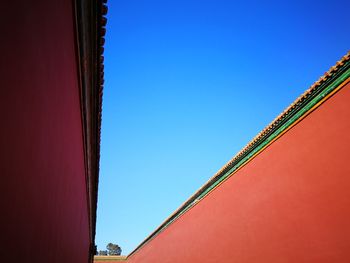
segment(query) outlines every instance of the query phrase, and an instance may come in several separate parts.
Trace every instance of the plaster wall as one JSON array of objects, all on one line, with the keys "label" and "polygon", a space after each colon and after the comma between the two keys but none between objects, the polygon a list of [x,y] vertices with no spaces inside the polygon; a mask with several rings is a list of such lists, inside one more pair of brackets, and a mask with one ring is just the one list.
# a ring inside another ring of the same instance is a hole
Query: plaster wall
[{"label": "plaster wall", "polygon": [[1,82],[0,106],[1,114],[0,145],[0,171],[1,175],[0,192],[0,205],[1,209],[0,222],[0,240],[1,262],[28,262],[70,263],[88,262],[89,248],[89,236],[87,198],[84,166],[83,143],[75,39],[73,4],[72,0],[44,0],[28,1],[20,0],[18,1],[5,1],[1,6],[0,25],[1,39],[0,44],[2,53],[0,62]]},{"label": "plaster wall", "polygon": [[244,263],[269,262],[350,262],[350,169],[349,160],[350,138],[350,84],[347,85],[267,148],[251,161],[206,197],[128,259],[129,263],[246,262]]}]

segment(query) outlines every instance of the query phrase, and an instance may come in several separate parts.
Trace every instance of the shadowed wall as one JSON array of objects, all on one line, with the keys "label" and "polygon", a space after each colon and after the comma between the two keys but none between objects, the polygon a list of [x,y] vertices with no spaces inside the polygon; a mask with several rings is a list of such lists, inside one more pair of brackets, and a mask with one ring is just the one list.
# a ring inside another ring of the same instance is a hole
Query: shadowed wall
[{"label": "shadowed wall", "polygon": [[0,131],[1,149],[0,161],[1,181],[1,210],[0,223],[1,229],[0,240],[2,253],[1,262],[17,262],[21,260],[27,262],[88,263],[89,251],[89,233],[87,200],[80,104],[74,22],[73,3],[69,0],[38,1],[8,1],[2,6],[0,18],[2,55],[0,63],[1,77],[1,101],[2,123]]}]

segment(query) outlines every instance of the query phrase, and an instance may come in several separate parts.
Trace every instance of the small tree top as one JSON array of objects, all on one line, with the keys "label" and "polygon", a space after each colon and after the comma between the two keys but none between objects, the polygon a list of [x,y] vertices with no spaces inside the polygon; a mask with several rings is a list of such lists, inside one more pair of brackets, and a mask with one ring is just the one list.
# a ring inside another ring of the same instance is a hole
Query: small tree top
[{"label": "small tree top", "polygon": [[108,243],[106,247],[108,251],[108,255],[120,255],[122,251],[122,250],[119,245],[111,243]]}]

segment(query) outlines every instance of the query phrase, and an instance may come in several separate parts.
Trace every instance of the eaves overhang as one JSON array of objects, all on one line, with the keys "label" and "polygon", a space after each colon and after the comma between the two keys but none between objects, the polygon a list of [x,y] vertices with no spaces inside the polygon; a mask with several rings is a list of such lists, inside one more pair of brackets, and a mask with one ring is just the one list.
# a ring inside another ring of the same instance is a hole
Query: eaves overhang
[{"label": "eaves overhang", "polygon": [[82,116],[83,137],[85,166],[88,216],[89,215],[90,260],[92,263],[95,247],[96,217],[98,190],[99,169],[100,157],[100,149],[102,101],[102,96],[104,80],[104,56],[103,58],[106,27],[106,17],[107,11],[106,0],[76,0],[74,3],[75,29],[76,33],[76,49],[77,55],[80,90],[80,104]]}]

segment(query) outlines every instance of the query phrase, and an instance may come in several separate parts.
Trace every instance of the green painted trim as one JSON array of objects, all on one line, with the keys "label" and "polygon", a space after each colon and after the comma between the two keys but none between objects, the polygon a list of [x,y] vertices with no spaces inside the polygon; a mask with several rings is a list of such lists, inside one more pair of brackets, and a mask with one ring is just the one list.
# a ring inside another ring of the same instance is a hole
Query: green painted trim
[{"label": "green painted trim", "polygon": [[180,209],[158,228],[135,249],[127,257],[131,256],[147,243],[160,233],[162,232],[171,224],[190,209],[212,191],[217,186],[232,175],[232,174],[246,163],[257,153],[270,143],[303,116],[323,99],[333,91],[350,76],[350,61],[346,61],[342,66],[325,81],[314,90],[302,101],[293,109],[284,116],[281,120],[277,122],[275,127],[255,143],[239,158],[220,174],[206,185],[205,185],[203,190],[200,190],[185,203]]},{"label": "green painted trim", "polygon": [[227,178],[232,174],[258,152],[272,141],[278,136],[282,133],[312,108],[325,97],[329,94],[335,89],[345,80],[350,77],[350,68],[345,73],[315,97],[302,108],[301,108],[293,115],[280,126],[276,131],[269,135],[247,155],[244,157],[227,172],[222,176],[221,176],[219,180],[215,182],[201,194],[198,198],[200,200],[207,195],[210,191]]}]

